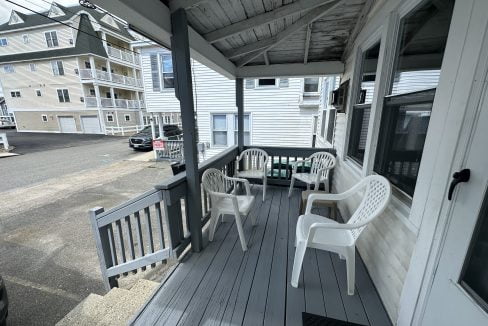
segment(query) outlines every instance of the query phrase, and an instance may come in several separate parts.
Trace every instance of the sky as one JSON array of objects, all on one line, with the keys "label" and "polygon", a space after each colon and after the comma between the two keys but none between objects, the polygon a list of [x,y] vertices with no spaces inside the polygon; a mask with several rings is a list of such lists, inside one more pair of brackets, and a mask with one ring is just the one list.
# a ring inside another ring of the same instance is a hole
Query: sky
[{"label": "sky", "polygon": [[[0,24],[1,24],[9,20],[11,10],[13,9],[24,13],[31,14],[32,12],[19,7],[11,3],[4,0],[0,0]],[[11,1],[36,11],[44,11],[48,10],[50,6],[51,0],[11,0]],[[78,0],[56,0],[56,2],[62,5],[69,6],[78,4]]]}]

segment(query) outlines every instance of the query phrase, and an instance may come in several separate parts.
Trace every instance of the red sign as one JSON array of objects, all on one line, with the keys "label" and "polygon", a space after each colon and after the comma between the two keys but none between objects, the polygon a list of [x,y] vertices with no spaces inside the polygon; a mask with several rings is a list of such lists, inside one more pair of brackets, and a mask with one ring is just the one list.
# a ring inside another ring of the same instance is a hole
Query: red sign
[{"label": "red sign", "polygon": [[165,149],[165,144],[163,140],[153,140],[153,150],[161,150],[161,151]]}]

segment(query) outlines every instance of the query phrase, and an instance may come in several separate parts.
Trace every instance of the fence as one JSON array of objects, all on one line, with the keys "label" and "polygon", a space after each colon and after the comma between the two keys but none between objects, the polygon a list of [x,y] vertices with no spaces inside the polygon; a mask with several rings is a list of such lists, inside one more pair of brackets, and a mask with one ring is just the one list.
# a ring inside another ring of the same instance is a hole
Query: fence
[{"label": "fence", "polygon": [[6,152],[9,148],[9,144],[8,142],[6,133],[0,133],[0,145],[3,146],[3,147]]},{"label": "fence", "polygon": [[107,126],[105,127],[107,136],[108,135],[123,135],[121,136],[130,135],[136,133],[140,131],[146,127],[145,125],[137,125],[133,126],[118,126],[120,127],[114,126]]}]

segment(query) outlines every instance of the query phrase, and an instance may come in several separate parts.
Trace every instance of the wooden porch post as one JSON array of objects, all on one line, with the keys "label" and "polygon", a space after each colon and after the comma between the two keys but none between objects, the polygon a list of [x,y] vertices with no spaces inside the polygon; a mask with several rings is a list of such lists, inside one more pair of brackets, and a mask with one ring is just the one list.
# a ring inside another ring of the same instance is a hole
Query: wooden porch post
[{"label": "wooden porch post", "polygon": [[186,168],[187,192],[186,209],[191,237],[192,250],[199,252],[202,248],[202,211],[200,182],[198,168],[198,156],[197,152],[194,105],[192,89],[192,81],[190,59],[190,54],[186,13],[184,9],[179,9],[171,14],[172,35],[171,40],[171,44],[173,59],[173,63],[175,74],[175,90],[176,96],[180,102],[180,108],[182,120],[183,137],[184,153]]},{"label": "wooden porch post", "polygon": [[236,104],[238,112],[238,137],[237,141],[240,153],[243,149],[244,143],[244,106],[243,83],[243,78],[236,78],[235,82],[236,90]]}]

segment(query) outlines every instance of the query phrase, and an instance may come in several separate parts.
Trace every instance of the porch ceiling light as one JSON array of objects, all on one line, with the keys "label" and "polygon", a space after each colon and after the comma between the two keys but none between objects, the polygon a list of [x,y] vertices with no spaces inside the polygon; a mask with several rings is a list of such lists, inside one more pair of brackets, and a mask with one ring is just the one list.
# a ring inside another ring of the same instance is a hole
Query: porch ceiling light
[{"label": "porch ceiling light", "polygon": [[93,4],[88,0],[79,0],[79,4],[84,7],[90,9],[96,9],[96,6]]}]

